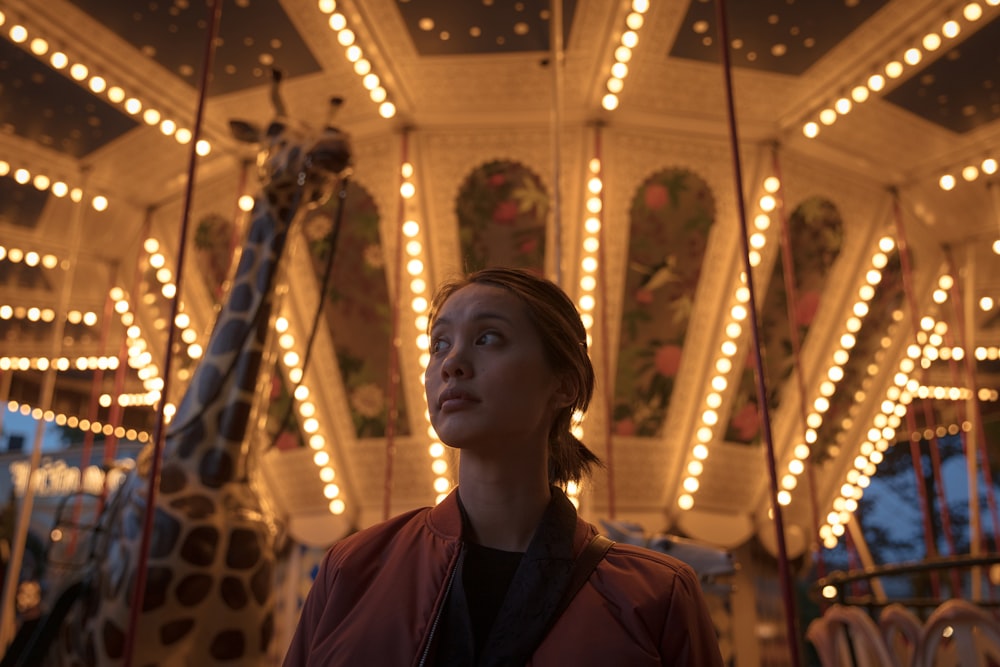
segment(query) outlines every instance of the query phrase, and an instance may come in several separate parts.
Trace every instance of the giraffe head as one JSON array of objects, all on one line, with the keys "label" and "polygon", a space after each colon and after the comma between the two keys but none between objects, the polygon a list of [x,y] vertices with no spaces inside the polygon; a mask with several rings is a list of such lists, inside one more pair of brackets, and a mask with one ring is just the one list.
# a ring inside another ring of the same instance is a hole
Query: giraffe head
[{"label": "giraffe head", "polygon": [[333,97],[330,101],[330,111],[325,126],[318,131],[302,124],[294,123],[288,119],[279,89],[282,76],[279,70],[273,70],[271,93],[275,116],[265,130],[246,120],[230,120],[232,135],[239,141],[258,146],[257,163],[259,180],[272,205],[287,207],[293,212],[302,208],[315,208],[330,198],[337,181],[349,171],[351,156],[350,143],[346,134],[329,123],[333,114],[342,104],[342,97]]}]

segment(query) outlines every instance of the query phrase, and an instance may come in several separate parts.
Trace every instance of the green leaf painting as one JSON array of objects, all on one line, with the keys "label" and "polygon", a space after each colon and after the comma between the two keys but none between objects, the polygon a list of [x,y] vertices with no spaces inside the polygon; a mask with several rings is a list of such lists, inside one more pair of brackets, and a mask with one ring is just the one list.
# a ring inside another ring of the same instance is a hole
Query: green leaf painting
[{"label": "green leaf painting", "polygon": [[531,269],[541,273],[544,267],[546,222],[549,214],[549,197],[537,175],[521,164],[509,161],[491,161],[473,170],[460,189],[455,205],[464,268],[471,271],[493,265],[503,265]]},{"label": "green leaf painting", "polygon": [[701,178],[687,170],[668,169],[656,173],[644,182],[632,199],[630,211],[630,244],[615,386],[613,416],[614,432],[620,435],[651,436],[657,434],[667,413],[681,361],[696,290],[701,273],[709,233],[715,218],[715,205],[710,189]]}]

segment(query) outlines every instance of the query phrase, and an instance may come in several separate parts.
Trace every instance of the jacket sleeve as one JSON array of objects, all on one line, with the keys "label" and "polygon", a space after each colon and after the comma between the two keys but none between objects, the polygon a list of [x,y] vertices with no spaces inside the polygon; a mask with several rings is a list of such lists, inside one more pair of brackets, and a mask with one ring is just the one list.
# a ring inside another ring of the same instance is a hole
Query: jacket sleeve
[{"label": "jacket sleeve", "polygon": [[331,560],[333,549],[326,553],[320,568],[303,605],[297,625],[283,661],[282,667],[304,667],[308,664],[310,652],[327,603],[328,593],[335,577]]},{"label": "jacket sleeve", "polygon": [[715,629],[700,585],[694,572],[689,566],[682,565],[677,572],[662,633],[660,654],[663,667],[723,667],[723,662]]}]

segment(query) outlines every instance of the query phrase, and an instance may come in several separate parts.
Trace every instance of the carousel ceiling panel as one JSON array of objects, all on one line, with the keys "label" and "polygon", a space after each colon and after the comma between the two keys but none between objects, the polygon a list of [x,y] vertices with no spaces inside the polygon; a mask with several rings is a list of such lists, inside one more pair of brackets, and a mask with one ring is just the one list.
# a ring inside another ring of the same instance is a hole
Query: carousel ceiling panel
[{"label": "carousel ceiling panel", "polygon": [[1000,119],[1000,51],[996,48],[1000,41],[1000,19],[994,18],[990,23],[953,47],[886,95],[887,100],[909,111],[956,133],[965,133]]},{"label": "carousel ceiling panel", "polygon": [[[0,40],[0,71],[4,75],[0,80],[0,128],[76,158],[82,158],[136,127],[137,121],[84,88],[47,64],[7,40]],[[9,200],[4,196],[5,210]]]},{"label": "carousel ceiling panel", "polygon": [[[846,0],[842,2],[813,3],[790,0],[757,0],[753,2],[727,2],[728,31],[733,48],[731,58],[733,66],[782,74],[801,75],[888,2],[888,0]],[[718,31],[715,2],[696,0],[690,3],[681,28],[670,52],[670,56],[714,63],[721,61],[718,45]]]},{"label": "carousel ceiling panel", "polygon": [[[220,95],[258,86],[266,82],[271,66],[281,68],[289,77],[319,72],[321,67],[296,30],[279,2],[272,0],[239,0],[224,4],[214,59],[213,74],[208,95]],[[103,0],[72,0],[74,4],[135,46],[137,50],[196,88],[201,71],[208,17],[204,4],[185,0],[137,2],[107,2]]]},{"label": "carousel ceiling panel", "polygon": [[[20,185],[9,175],[0,179],[0,200],[3,204],[0,208],[0,226],[10,226],[25,229],[33,229],[36,225],[48,199],[49,193]],[[0,98],[0,106],[3,102],[5,96]]]},{"label": "carousel ceiling panel", "polygon": [[[450,0],[398,0],[398,7],[418,54],[426,56],[548,51],[550,47],[551,14],[549,1],[527,0],[518,2],[487,0],[457,3]],[[577,0],[564,0],[562,4],[563,42],[567,43]]]}]

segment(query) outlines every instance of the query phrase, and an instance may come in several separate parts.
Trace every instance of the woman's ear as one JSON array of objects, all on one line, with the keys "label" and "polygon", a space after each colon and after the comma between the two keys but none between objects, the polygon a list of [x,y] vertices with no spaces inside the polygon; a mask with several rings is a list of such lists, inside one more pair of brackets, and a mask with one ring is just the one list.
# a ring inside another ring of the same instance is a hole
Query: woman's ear
[{"label": "woman's ear", "polygon": [[563,374],[560,379],[553,396],[553,403],[556,408],[560,409],[571,406],[577,401],[578,391],[577,383],[567,374]]}]

